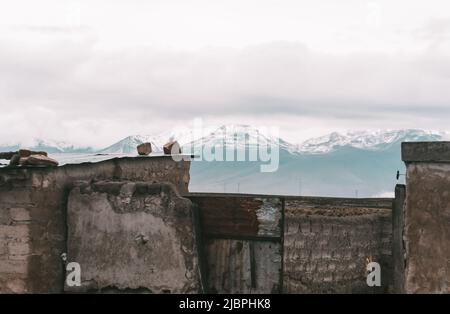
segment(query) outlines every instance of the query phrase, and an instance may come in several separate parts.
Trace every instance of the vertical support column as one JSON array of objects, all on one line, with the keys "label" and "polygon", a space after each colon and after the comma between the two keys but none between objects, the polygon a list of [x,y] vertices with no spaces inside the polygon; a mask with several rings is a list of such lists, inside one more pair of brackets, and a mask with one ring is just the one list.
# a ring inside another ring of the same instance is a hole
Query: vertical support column
[{"label": "vertical support column", "polygon": [[402,159],[406,164],[407,168],[406,185],[406,200],[404,210],[405,278],[405,293],[450,293],[450,163],[450,142],[418,142],[416,143],[402,143]]}]

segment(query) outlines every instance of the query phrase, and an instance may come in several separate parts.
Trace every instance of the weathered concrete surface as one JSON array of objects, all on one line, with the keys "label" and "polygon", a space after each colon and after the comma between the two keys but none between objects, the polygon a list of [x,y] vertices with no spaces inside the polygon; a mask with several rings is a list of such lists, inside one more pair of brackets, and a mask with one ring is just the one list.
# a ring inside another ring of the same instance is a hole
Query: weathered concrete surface
[{"label": "weathered concrete surface", "polygon": [[[91,291],[114,288],[119,290],[130,289],[144,289],[156,293],[168,292],[177,293],[201,292],[200,287],[195,240],[192,204],[188,199],[180,197],[173,185],[167,184],[153,184],[125,181],[116,182],[105,181],[93,183],[85,182],[75,186],[70,193],[68,201],[68,260],[80,263],[82,278],[82,291]],[[70,286],[65,289],[71,291]]]},{"label": "weathered concrete surface", "polygon": [[33,188],[30,182],[19,181],[20,173],[15,177],[18,181],[14,182],[15,188],[9,189],[0,186],[0,292],[15,293],[40,292],[60,292],[62,288],[62,270],[59,256],[64,250],[64,211],[60,207],[65,201],[62,193],[55,194]]},{"label": "weathered concrete surface", "polygon": [[207,266],[208,291],[215,293],[277,293],[281,291],[282,240],[281,233],[283,200],[279,197],[246,195],[197,193],[188,196],[199,209],[202,232],[204,237],[206,262]]},{"label": "weathered concrete surface", "polygon": [[[175,162],[169,155],[161,157],[133,157],[111,159],[96,163],[72,164],[59,167],[43,168],[29,168],[25,167],[7,168],[0,168],[0,292],[29,292],[46,293],[63,291],[64,273],[60,255],[66,251],[66,214],[67,196],[74,182],[78,180],[85,180],[89,181],[114,179],[119,180],[154,182],[169,182],[174,184],[181,193],[188,193],[190,161]],[[17,212],[22,212],[21,217],[30,217],[22,221],[15,216]]]},{"label": "weathered concrete surface", "polygon": [[393,275],[394,293],[404,293],[405,271],[405,251],[403,239],[404,223],[404,209],[406,194],[406,189],[405,185],[398,184],[395,188],[395,197],[392,215],[392,226],[393,230],[392,239],[393,269]]},{"label": "weathered concrete surface", "polygon": [[0,209],[0,268],[1,272],[0,281],[0,291],[10,293],[23,293],[28,291],[26,283],[27,275],[27,261],[31,254],[30,245],[30,234],[29,221],[30,219],[29,210],[23,207],[12,207],[8,208],[4,207]]},{"label": "weathered concrete surface", "polygon": [[188,196],[199,208],[204,233],[209,236],[232,237],[255,237],[259,236],[276,237],[280,237],[281,233],[280,229],[281,221],[282,202],[280,197],[260,196],[262,197],[248,196],[237,196],[224,194],[220,195],[198,194]]},{"label": "weathered concrete surface", "polygon": [[406,293],[450,293],[450,163],[415,163],[407,163],[407,179],[404,235],[406,254],[405,289]]},{"label": "weathered concrete surface", "polygon": [[222,239],[211,239],[206,241],[206,250],[208,265],[208,291],[212,293],[280,293],[281,262],[281,243]]},{"label": "weathered concrete surface", "polygon": [[[384,293],[392,291],[392,263],[391,240],[392,227],[391,222],[391,214],[392,200],[374,200],[307,198],[287,198],[285,205],[283,293]],[[368,258],[381,264],[381,287],[368,287],[366,283],[366,264]]]},{"label": "weathered concrete surface", "polygon": [[450,162],[450,142],[446,141],[436,141],[434,142],[402,142],[401,148],[402,160],[407,163],[410,162]]}]

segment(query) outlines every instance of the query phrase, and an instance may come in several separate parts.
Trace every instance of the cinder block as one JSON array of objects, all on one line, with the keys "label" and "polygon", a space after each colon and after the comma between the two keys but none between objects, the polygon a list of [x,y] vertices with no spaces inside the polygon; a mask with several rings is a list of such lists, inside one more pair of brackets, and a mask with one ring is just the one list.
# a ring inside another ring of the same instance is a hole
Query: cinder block
[{"label": "cinder block", "polygon": [[30,213],[28,209],[24,208],[10,208],[10,216],[12,220],[22,222],[29,221],[30,219]]},{"label": "cinder block", "polygon": [[301,249],[305,247],[305,240],[301,239],[303,240],[299,240],[295,241],[295,248],[297,249]]},{"label": "cinder block", "polygon": [[28,225],[7,225],[9,226],[0,225],[0,240],[1,238],[10,239],[21,239],[28,238],[29,233],[29,229]]},{"label": "cinder block", "polygon": [[28,243],[18,242],[9,242],[8,245],[8,251],[10,255],[26,255],[30,253],[30,247]]},{"label": "cinder block", "polygon": [[301,223],[300,227],[301,229],[302,234],[310,234],[312,232],[311,229],[311,223],[309,222],[304,222],[306,223]]},{"label": "cinder block", "polygon": [[321,233],[322,229],[322,225],[319,223],[311,223],[311,230],[312,232],[317,234]]},{"label": "cinder block", "polygon": [[4,277],[4,274],[26,274],[27,272],[27,266],[28,266],[26,262],[19,260],[12,260],[9,259],[5,260],[0,260],[0,270]]}]

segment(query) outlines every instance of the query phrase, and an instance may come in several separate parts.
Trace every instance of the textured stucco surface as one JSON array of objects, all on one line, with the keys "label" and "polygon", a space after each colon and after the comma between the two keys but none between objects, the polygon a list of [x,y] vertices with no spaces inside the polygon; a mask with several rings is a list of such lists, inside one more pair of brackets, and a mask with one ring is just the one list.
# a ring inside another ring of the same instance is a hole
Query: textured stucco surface
[{"label": "textured stucco surface", "polygon": [[[68,260],[79,262],[82,272],[82,288],[76,290],[91,291],[115,288],[119,290],[130,289],[144,289],[156,293],[168,292],[177,293],[200,292],[199,276],[198,272],[192,206],[191,201],[178,195],[173,184],[150,184],[126,181],[116,182],[103,181],[94,183],[80,183],[71,190],[68,202]],[[71,291],[70,286],[65,289]]]},{"label": "textured stucco surface", "polygon": [[[186,196],[189,179],[189,162],[176,162],[169,158],[143,158],[115,159],[93,164],[70,165],[54,168],[18,168],[0,169],[0,292],[64,292],[64,266],[60,257],[61,253],[69,251],[68,260],[81,263],[83,286],[81,291],[104,292],[130,291],[137,292],[198,292],[199,288],[192,224],[187,213],[193,211],[189,201],[180,197],[175,190]],[[210,210],[215,213],[200,226],[206,236],[203,249],[206,255],[206,267],[209,273],[209,289],[219,292],[287,292],[291,293],[318,292],[390,292],[392,265],[391,213],[392,199],[343,199],[308,197],[248,196],[242,201],[243,195],[208,195]],[[382,288],[367,288],[365,266],[367,258],[380,262],[382,269]],[[198,201],[199,196],[190,195],[190,199]],[[229,208],[224,213],[220,208]]]},{"label": "textured stucco surface", "polygon": [[403,142],[401,145],[401,150],[402,160],[405,162],[425,162],[429,163],[436,162],[450,162],[450,141],[433,141],[431,142]]},{"label": "textured stucco surface", "polygon": [[450,163],[407,163],[407,178],[404,237],[406,254],[405,289],[406,293],[450,293]]},{"label": "textured stucco surface", "polygon": [[123,180],[153,182],[169,182],[174,184],[181,194],[188,192],[190,161],[175,162],[170,156],[160,157],[117,158],[95,163],[90,163],[66,165],[60,167],[16,168],[0,168],[0,292],[36,292],[40,293],[63,292],[64,272],[60,255],[66,251],[66,220],[67,198],[74,182],[78,180],[96,181],[101,180]]},{"label": "textured stucco surface", "polygon": [[[378,205],[372,201],[365,204],[362,200],[349,206],[348,201],[343,200],[339,203],[331,201],[327,202],[290,199],[286,201],[285,210],[284,251],[284,267],[283,292],[288,293],[384,293],[392,291],[392,241],[391,208],[382,203]],[[368,258],[381,264],[381,287],[368,287],[366,281],[366,264]]]},{"label": "textured stucco surface", "polygon": [[206,241],[206,245],[205,250],[207,255],[208,267],[208,288],[211,293],[278,293],[280,289],[281,263],[281,243],[224,239],[211,239]]}]

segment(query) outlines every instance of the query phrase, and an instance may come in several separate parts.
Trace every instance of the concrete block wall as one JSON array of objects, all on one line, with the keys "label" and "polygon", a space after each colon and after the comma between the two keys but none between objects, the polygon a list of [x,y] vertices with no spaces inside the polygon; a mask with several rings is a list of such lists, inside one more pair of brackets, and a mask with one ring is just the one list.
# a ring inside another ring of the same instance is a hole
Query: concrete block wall
[{"label": "concrete block wall", "polygon": [[194,209],[190,200],[179,195],[173,184],[167,183],[153,183],[126,181],[100,181],[95,183],[85,182],[78,182],[70,192],[67,211],[68,233],[67,262],[78,262],[82,271],[81,287],[65,287],[65,291],[102,292],[121,292],[125,291],[159,293],[201,293],[201,289],[194,221]]},{"label": "concrete block wall", "polygon": [[176,162],[169,156],[155,157],[117,158],[95,163],[75,164],[52,168],[0,168],[0,292],[14,292],[21,293],[32,292],[43,293],[63,291],[64,276],[63,265],[60,255],[67,251],[67,235],[66,215],[68,194],[75,181],[82,180],[88,181],[109,180],[124,180],[152,182],[170,182],[182,193],[188,193],[190,160]]},{"label": "concrete block wall", "polygon": [[[230,204],[230,215],[223,215],[221,224],[215,227],[244,231],[240,240],[234,232],[222,234],[223,239],[212,240],[224,244],[228,253],[223,254],[214,248],[214,268],[233,275],[233,270],[226,265],[253,265],[249,271],[250,276],[236,277],[230,285],[221,286],[230,291],[242,284],[251,291],[282,292],[292,293],[357,292],[362,293],[391,292],[392,249],[391,199],[347,199],[267,196],[219,195],[206,197],[213,212],[217,211],[218,204]],[[169,182],[181,193],[188,195],[189,171],[189,161],[175,162],[170,157],[113,159],[93,164],[68,165],[55,168],[0,168],[0,266],[0,292],[63,292],[64,274],[61,253],[68,252],[70,244],[68,240],[68,224],[74,224],[67,216],[69,194],[77,181],[85,181],[85,185],[101,181],[142,182],[146,184]],[[368,258],[381,264],[382,270],[382,288],[367,288],[365,264]],[[119,284],[115,285],[108,272],[99,280],[92,272],[92,279],[97,282],[95,289],[124,288]],[[269,254],[260,254],[258,245],[246,251],[247,243],[263,240],[275,257],[267,261]],[[267,271],[278,275],[281,280],[263,275]],[[268,210],[272,214],[261,220],[258,215]],[[161,291],[166,289],[153,287],[147,282],[147,290]],[[136,197],[136,210],[146,200]],[[248,228],[242,228],[239,217],[249,224]],[[275,235],[264,231],[267,226],[276,231]],[[241,264],[232,261],[233,257],[245,259]],[[199,202],[198,196],[191,196],[192,202]],[[239,208],[243,216],[232,215]],[[110,201],[119,208],[123,202]],[[146,209],[141,208],[138,214],[143,216]],[[270,281],[270,287],[259,285]],[[235,252],[234,247],[244,249]]]},{"label": "concrete block wall", "polygon": [[[391,213],[392,201],[388,199],[376,201],[372,200],[318,199],[312,198],[294,199],[286,199],[285,210],[284,251],[284,265],[283,292],[290,293],[387,293],[392,291],[392,245],[391,238],[392,234]],[[380,263],[382,287],[368,287],[366,280],[366,269],[367,259]]]},{"label": "concrete block wall", "polygon": [[[202,218],[202,228],[205,233],[210,287],[212,291],[223,292],[265,292],[300,293],[389,293],[393,291],[392,228],[392,213],[393,199],[355,199],[312,197],[296,197],[195,193],[188,197],[199,206]],[[270,226],[278,226],[270,237],[265,236],[265,245],[270,249],[263,254],[255,255],[254,270],[256,279],[253,288],[249,283],[252,276],[247,245],[253,242],[258,244],[262,224],[258,221],[258,214],[265,198],[267,204],[275,205],[270,212],[280,215],[261,215],[272,220]],[[368,287],[366,281],[366,269],[367,259],[380,263],[382,271],[381,277],[382,287]],[[271,276],[261,276],[266,272],[270,272]]]},{"label": "concrete block wall", "polygon": [[[32,292],[56,292],[61,291],[62,277],[61,261],[58,255],[64,251],[64,212],[59,208],[64,202],[62,195],[56,195],[52,193],[42,192],[34,185],[38,182],[24,179],[24,181],[16,182],[9,181],[14,187],[0,188],[0,210],[1,214],[0,229],[0,291],[17,293]],[[10,179],[19,177],[21,172],[14,174],[9,174]]]},{"label": "concrete block wall", "polygon": [[422,142],[418,143],[402,143],[402,159],[406,164],[407,168],[406,179],[406,198],[404,208],[404,224],[403,228],[404,254],[404,265],[405,265],[403,286],[406,293],[450,293],[450,150],[450,142]]},{"label": "concrete block wall", "polygon": [[26,292],[27,290],[26,282],[27,278],[27,269],[28,265],[27,260],[31,257],[30,238],[30,230],[29,226],[30,218],[29,209],[26,204],[16,208],[17,204],[11,204],[11,207],[5,206],[0,209],[0,269],[2,273],[0,277],[0,286],[3,292],[13,293]]}]

